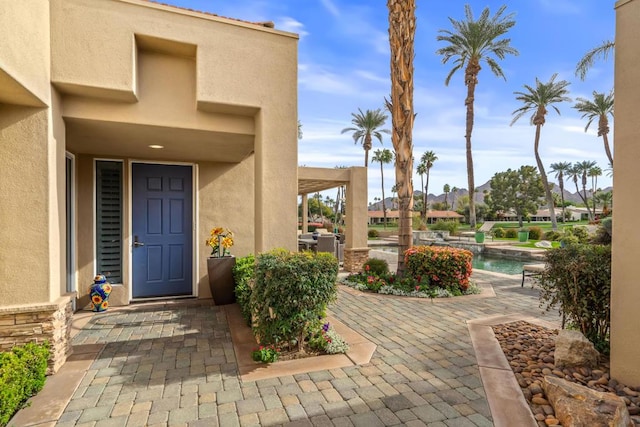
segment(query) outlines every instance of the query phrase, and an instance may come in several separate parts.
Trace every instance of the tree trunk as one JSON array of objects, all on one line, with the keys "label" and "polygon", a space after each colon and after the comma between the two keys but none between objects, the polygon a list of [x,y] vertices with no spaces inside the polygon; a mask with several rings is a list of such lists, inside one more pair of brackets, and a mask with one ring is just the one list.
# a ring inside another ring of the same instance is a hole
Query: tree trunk
[{"label": "tree trunk", "polygon": [[380,164],[381,172],[382,195],[382,206],[383,210],[384,226],[385,230],[387,227],[387,223],[386,208],[385,201],[384,184],[383,167],[383,163],[381,160]]},{"label": "tree trunk", "polygon": [[537,124],[536,126],[534,148],[535,156],[537,164],[543,184],[545,191],[546,199],[551,221],[552,229],[557,231],[557,223],[553,199],[548,181],[545,170],[538,151],[540,135],[541,124]]},{"label": "tree trunk", "polygon": [[469,219],[471,231],[476,229],[475,199],[475,193],[474,172],[472,152],[471,139],[474,122],[474,98],[475,88],[477,84],[477,76],[481,68],[476,58],[469,61],[465,71],[465,84],[467,87],[467,96],[465,100],[466,110],[466,130],[465,134],[466,146],[466,153],[469,199]]},{"label": "tree trunk", "polygon": [[421,179],[421,188],[423,193],[423,197],[422,198],[423,204],[421,214],[421,219],[426,222],[426,214],[427,210],[426,205],[426,196],[424,184],[424,179],[422,174],[420,175]]},{"label": "tree trunk", "polygon": [[586,172],[584,172],[582,178],[582,182],[583,194],[582,199],[585,203],[586,208],[587,208],[589,220],[591,221],[594,219],[593,216],[589,203],[586,190],[587,181]]},{"label": "tree trunk", "polygon": [[606,153],[612,168],[613,166],[613,156],[610,149],[610,145],[609,145],[607,133],[603,133],[602,136]]},{"label": "tree trunk", "polygon": [[430,175],[430,170],[428,167],[426,177],[427,175],[426,182],[426,183],[424,187],[424,194],[425,214],[425,218],[426,220],[426,215],[428,212],[428,206],[427,208],[428,202],[428,191]]},{"label": "tree trunk", "polygon": [[561,221],[563,224],[566,220],[565,208],[564,191],[563,176],[561,173],[559,176],[559,186],[561,194],[562,208],[562,217]]},{"label": "tree trunk", "polygon": [[413,167],[413,157],[412,132],[414,120],[413,99],[413,75],[414,41],[416,21],[415,14],[415,0],[388,0],[387,5],[389,12],[389,28],[391,84],[391,98],[387,105],[392,116],[392,141],[396,155],[395,167],[397,192],[399,199],[399,236],[398,265],[397,274],[403,277],[405,270],[404,252],[412,246],[412,221],[413,187],[412,179]]}]

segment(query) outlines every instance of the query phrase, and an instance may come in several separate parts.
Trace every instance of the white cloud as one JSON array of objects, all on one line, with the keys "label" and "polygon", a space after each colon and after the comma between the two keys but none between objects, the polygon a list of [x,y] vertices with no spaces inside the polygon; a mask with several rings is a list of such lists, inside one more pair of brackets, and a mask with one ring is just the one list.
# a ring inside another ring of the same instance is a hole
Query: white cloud
[{"label": "white cloud", "polygon": [[340,12],[339,10],[331,0],[320,0],[321,3],[327,11],[331,14],[336,17],[340,17]]},{"label": "white cloud", "polygon": [[280,30],[299,34],[300,39],[310,34],[304,29],[304,24],[291,17],[284,16],[279,18],[276,22],[276,28]]}]

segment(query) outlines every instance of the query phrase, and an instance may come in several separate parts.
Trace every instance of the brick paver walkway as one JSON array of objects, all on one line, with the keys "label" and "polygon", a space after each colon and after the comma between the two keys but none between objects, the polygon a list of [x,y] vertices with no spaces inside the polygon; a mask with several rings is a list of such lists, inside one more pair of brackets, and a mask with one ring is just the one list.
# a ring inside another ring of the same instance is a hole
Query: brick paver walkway
[{"label": "brick paver walkway", "polygon": [[538,307],[537,290],[520,286],[519,276],[507,279],[475,271],[474,279],[490,281],[497,297],[473,299],[454,299],[435,302],[370,294],[352,294],[341,289],[338,300],[330,309],[335,316],[378,346],[370,364],[251,382],[240,382],[224,310],[206,303],[178,304],[173,308],[142,306],[131,310],[115,311],[96,316],[74,340],[74,345],[104,343],[104,350],[88,371],[57,425],[62,426],[275,426],[361,426],[370,427],[390,425],[423,426],[492,426],[491,418],[465,321],[486,316],[521,313],[558,323],[557,313],[544,313]]}]

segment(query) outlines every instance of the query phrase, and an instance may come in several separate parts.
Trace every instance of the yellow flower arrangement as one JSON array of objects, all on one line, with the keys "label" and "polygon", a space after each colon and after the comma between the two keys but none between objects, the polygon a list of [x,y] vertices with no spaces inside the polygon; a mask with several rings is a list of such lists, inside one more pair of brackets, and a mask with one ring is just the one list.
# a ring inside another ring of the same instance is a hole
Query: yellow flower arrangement
[{"label": "yellow flower arrangement", "polygon": [[206,240],[206,245],[212,247],[211,257],[221,257],[230,255],[229,249],[234,245],[233,232],[229,229],[225,229],[222,227],[213,227],[210,232],[210,238]]}]

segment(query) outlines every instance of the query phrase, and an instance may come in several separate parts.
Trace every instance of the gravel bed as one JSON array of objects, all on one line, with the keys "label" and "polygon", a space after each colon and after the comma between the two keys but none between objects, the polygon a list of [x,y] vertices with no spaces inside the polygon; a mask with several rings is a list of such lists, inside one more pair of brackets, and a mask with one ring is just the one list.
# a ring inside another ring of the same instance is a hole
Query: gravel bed
[{"label": "gravel bed", "polygon": [[559,332],[522,321],[492,327],[494,332],[511,367],[536,420],[541,427],[562,425],[555,417],[554,411],[547,400],[542,387],[542,380],[545,375],[553,376],[577,383],[598,391],[614,393],[622,397],[626,404],[632,419],[636,426],[640,426],[640,388],[628,387],[609,377],[609,359],[602,356],[600,364],[596,369],[581,367],[566,368],[561,370],[555,367],[554,362],[555,338]]}]

